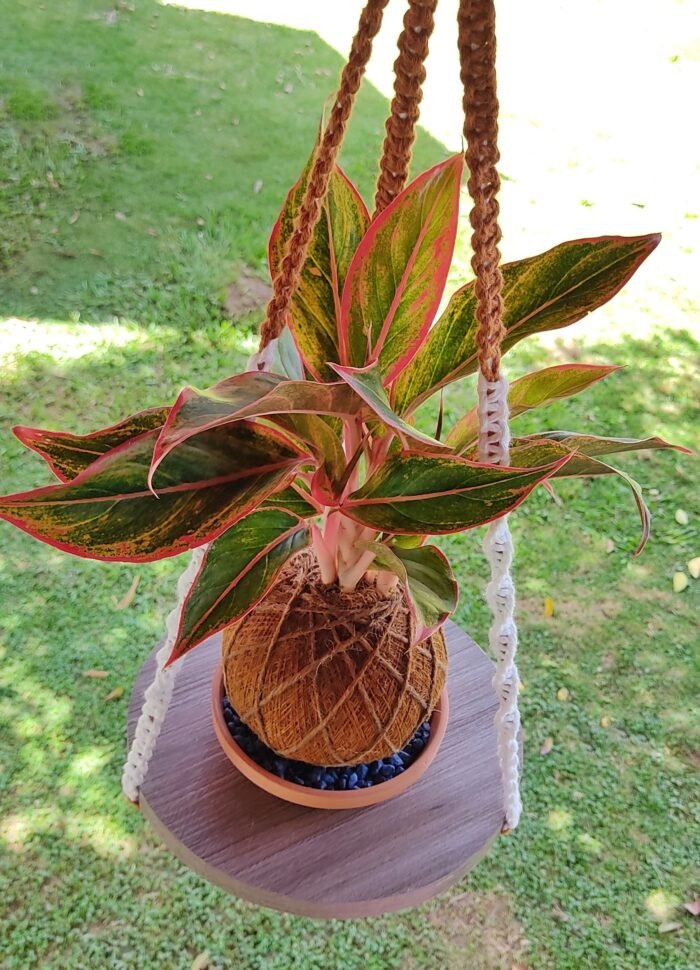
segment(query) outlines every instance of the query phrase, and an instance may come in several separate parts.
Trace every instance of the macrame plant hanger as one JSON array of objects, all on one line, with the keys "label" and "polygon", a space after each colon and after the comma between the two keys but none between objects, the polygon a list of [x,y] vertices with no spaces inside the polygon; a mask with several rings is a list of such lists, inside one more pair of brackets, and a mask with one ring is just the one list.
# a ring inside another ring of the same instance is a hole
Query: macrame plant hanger
[{"label": "macrame plant hanger", "polygon": [[[493,0],[459,0],[458,40],[463,88],[465,156],[469,172],[468,187],[473,204],[470,214],[475,281],[478,363],[479,458],[486,464],[509,463],[508,386],[499,364],[504,333],[499,244],[498,174],[495,13]],[[269,370],[274,356],[274,344],[286,325],[291,306],[354,103],[388,0],[367,0],[330,115],[316,148],[304,197],[279,271],[273,281],[273,292],[261,329],[259,350],[249,361],[249,369]],[[514,589],[510,571],[513,549],[506,515],[489,524],[483,546],[492,572],[485,593],[492,616],[488,642],[496,665],[492,680],[499,701],[495,719],[495,739],[503,793],[502,833],[515,828],[520,816],[520,720],[518,708],[517,631],[514,619]],[[425,75],[424,66],[438,0],[409,0],[395,62],[394,95],[386,128],[375,200],[375,218],[400,191],[406,182]],[[156,654],[155,675],[145,690],[122,779],[125,796],[137,804],[173,692],[176,674],[183,662],[163,667],[173,645],[185,597],[200,567],[207,547],[196,549],[177,586],[178,603],[167,619],[165,641]],[[180,857],[207,877],[256,901],[310,915],[364,915],[410,905],[446,888],[469,867],[429,886],[427,892],[392,896],[390,906],[369,908],[351,902],[343,908],[284,905],[272,893],[245,894],[241,882],[212,875],[211,867],[196,863],[192,850],[186,846]],[[169,843],[182,847],[183,837]],[[488,844],[488,837],[470,865]],[[450,664],[457,666],[457,650]],[[337,813],[315,812],[316,817]],[[482,657],[490,672],[494,667]],[[162,833],[168,825],[157,826]]]}]

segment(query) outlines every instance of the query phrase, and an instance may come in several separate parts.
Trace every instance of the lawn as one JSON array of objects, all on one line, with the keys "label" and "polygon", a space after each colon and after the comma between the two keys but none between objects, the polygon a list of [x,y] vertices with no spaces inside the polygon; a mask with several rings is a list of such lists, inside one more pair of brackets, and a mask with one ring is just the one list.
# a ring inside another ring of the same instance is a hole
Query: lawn
[{"label": "lawn", "polygon": [[[0,966],[9,970],[190,969],[196,959],[216,970],[512,970],[642,970],[688,970],[697,965],[700,923],[682,907],[700,894],[700,834],[697,622],[699,581],[674,593],[672,577],[700,552],[696,459],[654,451],[619,462],[642,485],[653,514],[653,538],[640,559],[632,558],[638,527],[632,501],[621,480],[558,484],[556,502],[542,489],[511,520],[516,538],[525,736],[524,817],[516,834],[500,839],[491,855],[457,889],[411,913],[365,921],[318,923],[249,906],[202,882],[164,850],[120,793],[127,697],[138,667],[161,633],[181,561],[148,565],[107,565],[68,558],[0,523]],[[226,315],[222,306],[264,275],[265,242],[285,191],[305,161],[341,59],[313,34],[138,0],[132,4],[69,0],[56,4],[0,1],[4,43],[0,63],[0,449],[4,492],[45,484],[46,471],[9,433],[14,423],[88,431],[142,407],[170,402],[185,381],[204,386],[235,371],[254,347],[260,312]],[[549,407],[547,425],[641,437],[656,432],[683,446],[697,445],[698,306],[687,305],[685,321],[669,330],[659,314],[637,335],[580,324],[554,341],[527,341],[506,358],[511,375],[573,358],[628,366],[578,399]],[[371,194],[386,102],[372,88],[363,92],[343,162],[367,198]],[[483,643],[488,621],[481,595],[485,572],[477,534],[446,540],[463,591],[456,619]],[[453,418],[470,406],[474,390],[469,380],[446,394],[446,413]],[[446,156],[443,147],[423,133],[417,146],[415,170]],[[432,430],[437,408],[428,403],[419,418]],[[520,430],[535,430],[538,423],[523,415]],[[108,671],[104,680],[84,676],[94,669]]]}]

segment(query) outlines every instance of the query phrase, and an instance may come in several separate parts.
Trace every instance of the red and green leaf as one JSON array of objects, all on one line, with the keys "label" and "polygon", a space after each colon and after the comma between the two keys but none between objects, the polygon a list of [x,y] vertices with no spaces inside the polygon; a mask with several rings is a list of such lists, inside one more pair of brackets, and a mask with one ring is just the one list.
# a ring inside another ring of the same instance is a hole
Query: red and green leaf
[{"label": "red and green leaf", "polygon": [[323,470],[328,481],[334,486],[340,482],[346,470],[346,459],[341,437],[342,431],[341,423],[331,418],[313,414],[296,413],[274,417],[275,423],[303,442]]},{"label": "red and green leaf", "polygon": [[[574,323],[612,298],[630,278],[659,242],[658,234],[636,237],[604,237],[566,242],[540,255],[503,266],[505,335],[502,347],[505,352],[528,335],[561,328]],[[476,328],[476,299],[473,281],[454,294],[444,312],[411,362],[399,377],[392,396],[393,409],[401,414],[414,409],[438,389],[477,370]]]},{"label": "red and green leaf", "polygon": [[652,449],[671,449],[689,453],[688,449],[676,446],[658,437],[644,439],[622,438],[610,438],[557,431],[515,438],[511,444],[510,461],[517,462],[522,451],[527,451],[536,441],[568,450],[572,457],[551,477],[594,477],[604,475],[617,475],[630,488],[640,516],[642,532],[639,544],[634,554],[639,556],[650,536],[651,515],[644,501],[641,486],[624,471],[599,460],[597,456]]},{"label": "red and green leaf", "polygon": [[447,278],[455,241],[463,160],[461,155],[451,158],[419,176],[372,222],[351,263],[343,292],[340,328],[340,351],[342,364],[360,367],[376,361],[386,384],[390,383],[407,364],[422,342],[437,311]]},{"label": "red and green leaf", "polygon": [[[246,419],[265,418],[273,419],[296,415],[347,415],[356,413],[364,404],[346,383],[321,384],[310,381],[288,381],[279,376],[263,372],[250,371],[227,379],[206,390],[187,387],[181,392],[159,436],[153,455],[152,475],[167,455],[178,448],[191,437],[210,429]],[[324,437],[329,448],[333,444]],[[301,429],[305,422],[297,422]]]},{"label": "red and green leaf", "polygon": [[172,556],[209,541],[260,505],[268,496],[287,487],[293,479],[296,467],[306,458],[273,430],[243,422],[210,430],[190,439],[162,462],[153,484],[158,494],[154,496],[147,484],[151,457],[158,434],[157,429],[134,438],[100,458],[69,483],[51,486],[0,498],[0,517],[48,544],[79,556],[107,561],[146,562]]},{"label": "red and green leaf", "polygon": [[390,545],[376,541],[361,541],[356,543],[357,548],[373,552],[374,558],[371,567],[386,570],[394,574],[409,593],[409,600],[417,622],[419,643],[437,630],[456,608],[458,600],[458,585],[448,560],[435,545],[426,545],[416,548],[406,548],[399,543]]},{"label": "red and green leaf", "polygon": [[382,531],[401,534],[442,534],[462,531],[488,522],[517,507],[538,484],[547,480],[571,457],[558,445],[538,442],[520,452],[518,468],[473,463],[461,458],[425,455],[414,452],[402,452],[390,456],[362,487],[350,495],[342,505],[343,513],[363,524]]},{"label": "red and green leaf", "polygon": [[374,363],[364,368],[350,368],[335,364],[331,365],[333,369],[371,409],[383,424],[395,430],[402,439],[408,438],[432,449],[449,450],[449,446],[422,432],[406,422],[393,411],[380,374],[378,365]]},{"label": "red and green leaf", "polygon": [[313,517],[320,514],[322,510],[312,503],[311,496],[299,486],[298,482],[294,482],[288,487],[265,498],[258,508],[263,509],[273,508],[283,510],[300,519]]},{"label": "red and green leaf", "polygon": [[[551,367],[527,375],[513,382],[509,387],[508,400],[509,411],[511,419],[529,410],[575,395],[620,368],[612,365],[565,364]],[[463,451],[477,440],[479,431],[478,411],[475,406],[457,422],[447,436],[447,442],[457,454]]]},{"label": "red and green leaf", "polygon": [[575,451],[587,456],[595,456],[617,454],[647,450],[674,450],[686,454],[692,454],[692,450],[669,442],[657,436],[642,439],[609,437],[556,430],[542,432],[514,439],[514,445],[525,444],[533,439],[543,440],[562,444],[570,450]]},{"label": "red and green leaf", "polygon": [[200,570],[184,603],[177,638],[167,663],[175,661],[203,640],[246,615],[262,598],[281,569],[290,557],[309,544],[308,527],[296,517],[281,509],[266,509],[252,512],[216,538],[207,551]]},{"label": "red and green leaf", "polygon": [[[322,206],[321,216],[312,237],[300,281],[291,302],[289,324],[294,340],[307,368],[316,379],[334,380],[326,362],[339,360],[338,333],[342,292],[351,260],[369,224],[369,214],[358,192],[337,166],[331,174],[328,195]],[[312,164],[311,158],[301,177],[288,195],[269,242],[269,264],[273,278],[278,272],[302,202]]]},{"label": "red and green leaf", "polygon": [[425,639],[437,630],[454,611],[457,606],[459,593],[457,581],[447,558],[439,548],[433,545],[426,545],[411,549],[398,546],[392,546],[393,552],[401,564],[406,576],[405,582],[416,617],[419,629],[418,634],[419,641]]},{"label": "red and green leaf", "polygon": [[149,409],[133,415],[112,426],[84,435],[18,426],[13,429],[14,434],[27,447],[38,453],[60,480],[66,482],[74,478],[107,452],[144,433],[162,427],[166,422],[170,407]]}]

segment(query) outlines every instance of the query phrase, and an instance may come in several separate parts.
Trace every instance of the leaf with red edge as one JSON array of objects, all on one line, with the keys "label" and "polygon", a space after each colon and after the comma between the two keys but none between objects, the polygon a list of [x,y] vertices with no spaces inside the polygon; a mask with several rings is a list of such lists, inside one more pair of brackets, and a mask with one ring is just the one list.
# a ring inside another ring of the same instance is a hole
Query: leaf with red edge
[{"label": "leaf with red edge", "polygon": [[644,448],[673,448],[673,446],[659,438],[643,439],[607,439],[594,436],[570,434],[563,432],[550,432],[538,437],[530,436],[514,439],[511,444],[510,460],[517,463],[520,452],[529,449],[534,444],[539,442],[556,445],[571,452],[571,459],[551,477],[595,477],[605,475],[617,475],[631,490],[640,518],[642,530],[640,541],[635,551],[635,557],[641,553],[649,539],[651,526],[651,514],[644,500],[641,486],[625,472],[598,459],[595,455],[613,454],[617,452],[637,450]]},{"label": "leaf with red edge", "polygon": [[459,595],[458,585],[448,559],[440,549],[432,544],[410,549],[392,545],[392,550],[404,567],[407,578],[406,582],[411,602],[419,626],[418,640],[422,641],[435,632],[456,609]]},{"label": "leaf with red edge", "polygon": [[[346,469],[346,460],[341,437],[343,426],[327,417],[313,414],[296,414],[279,415],[274,418],[274,423],[303,442],[323,470],[329,481],[335,485],[341,481]],[[335,428],[334,423],[341,426]]]},{"label": "leaf with red edge", "polygon": [[378,365],[374,363],[364,368],[353,368],[332,364],[333,369],[371,409],[381,422],[396,431],[402,439],[408,438],[431,449],[444,451],[450,450],[449,446],[422,432],[405,421],[392,410],[388,396],[383,385]]},{"label": "leaf with red edge", "polygon": [[273,508],[286,511],[297,518],[308,518],[318,515],[322,510],[314,505],[311,496],[299,486],[298,482],[293,482],[290,486],[283,490],[272,494],[265,498],[259,507],[260,509]]},{"label": "leaf with red edge", "polygon": [[584,455],[593,456],[616,454],[645,450],[672,450],[687,454],[693,454],[690,449],[669,442],[657,436],[642,439],[609,437],[555,430],[536,433],[515,439],[516,444],[525,443],[534,439],[560,443],[564,445],[571,450],[575,450]]},{"label": "leaf with red edge", "polygon": [[351,518],[375,529],[398,534],[443,534],[462,531],[488,522],[517,507],[537,485],[553,475],[570,457],[560,446],[539,442],[519,453],[519,467],[488,465],[470,462],[462,458],[406,452],[394,453],[365,483],[342,503],[342,511]]},{"label": "leaf with red edge", "polygon": [[18,426],[13,429],[14,434],[24,445],[38,453],[60,480],[66,482],[74,478],[96,460],[114,448],[143,433],[164,426],[170,407],[148,409],[133,415],[112,426],[84,435]]},{"label": "leaf with red edge", "polygon": [[[654,234],[636,237],[604,237],[566,242],[537,256],[503,265],[504,322],[506,331],[502,346],[504,352],[529,335],[557,329],[570,325],[610,300],[632,276],[658,243],[660,236]],[[476,299],[473,281],[456,292],[415,356],[400,376],[393,389],[392,402],[395,411],[400,414],[411,411],[440,388],[477,370],[476,321]]]},{"label": "leaf with red edge", "polygon": [[268,496],[289,486],[304,455],[274,430],[239,421],[234,425],[212,429],[190,439],[162,462],[154,482],[158,495],[154,495],[147,486],[148,469],[159,430],[149,431],[102,456],[71,482],[0,498],[0,516],[42,541],[76,555],[100,560],[133,562],[152,561],[177,554],[211,540],[262,503]]},{"label": "leaf with red edge", "polygon": [[282,509],[257,510],[240,520],[215,540],[208,549],[199,572],[185,600],[176,640],[167,663],[173,662],[206,638],[241,618],[259,602],[282,567],[290,557],[308,545],[309,539],[307,524]]},{"label": "leaf with red edge", "polygon": [[458,154],[422,174],[400,193],[371,224],[351,262],[343,292],[339,338],[341,363],[360,368],[377,360],[385,384],[389,384],[409,362],[427,333],[439,305],[447,278],[456,236],[463,157]]},{"label": "leaf with red edge", "polygon": [[[338,323],[340,316],[341,295],[351,260],[369,224],[369,215],[358,191],[337,166],[331,173],[328,194],[322,205],[321,216],[313,233],[300,281],[290,304],[289,324],[294,340],[308,370],[319,380],[334,380],[326,362],[339,360],[338,341]],[[312,163],[310,159],[300,179],[289,193],[269,241],[269,262],[272,278],[276,276],[285,254],[285,248],[301,205]]]},{"label": "leaf with red edge", "polygon": [[[574,395],[585,389],[620,368],[614,365],[595,365],[574,363],[554,366],[526,375],[510,384],[508,395],[509,414],[512,419],[525,412]],[[447,442],[458,454],[478,440],[479,426],[478,411],[475,406],[455,424],[447,436]]]},{"label": "leaf with red edge", "polygon": [[[164,458],[193,436],[210,429],[242,420],[263,417],[272,419],[297,415],[350,415],[356,413],[364,404],[346,383],[321,384],[310,381],[290,381],[270,373],[250,371],[227,379],[206,390],[187,387],[180,393],[159,436],[154,451],[151,472],[152,476]],[[303,429],[303,421],[298,426]]]}]

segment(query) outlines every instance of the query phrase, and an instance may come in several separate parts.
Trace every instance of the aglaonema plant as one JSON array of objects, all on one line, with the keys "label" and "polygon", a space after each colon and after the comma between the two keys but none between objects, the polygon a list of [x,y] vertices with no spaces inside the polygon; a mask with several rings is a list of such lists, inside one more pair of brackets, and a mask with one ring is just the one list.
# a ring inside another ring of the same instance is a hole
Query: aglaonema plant
[{"label": "aglaonema plant", "polygon": [[[536,486],[563,476],[621,475],[632,490],[642,519],[641,550],[649,534],[649,515],[638,485],[607,461],[615,453],[673,446],[659,438],[633,439],[553,430],[513,437],[508,468],[478,462],[476,410],[463,414],[443,439],[417,429],[413,413],[434,393],[477,370],[474,283],[459,288],[436,320],[454,248],[463,162],[459,155],[418,176],[373,222],[355,186],[336,168],[271,373],[248,370],[202,390],[186,386],[172,407],[150,408],[87,436],[18,426],[17,438],[44,458],[60,483],[0,499],[0,516],[38,539],[75,555],[106,561],[149,562],[208,545],[201,569],[186,599],[170,662],[254,609],[290,557],[311,544],[324,582],[352,591],[361,581],[388,593],[398,582],[405,587],[421,639],[437,629],[457,606],[457,584],[445,554],[427,538],[472,529],[516,508]],[[569,326],[612,298],[659,242],[657,235],[575,240],[504,267],[505,352],[528,336]],[[510,385],[511,417],[580,392],[618,369],[606,365],[566,364],[524,375]],[[304,191],[308,167],[286,201],[269,242],[271,274],[277,273]]]}]

